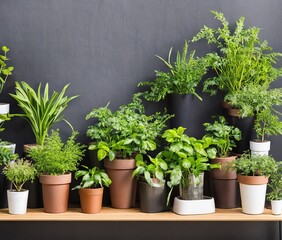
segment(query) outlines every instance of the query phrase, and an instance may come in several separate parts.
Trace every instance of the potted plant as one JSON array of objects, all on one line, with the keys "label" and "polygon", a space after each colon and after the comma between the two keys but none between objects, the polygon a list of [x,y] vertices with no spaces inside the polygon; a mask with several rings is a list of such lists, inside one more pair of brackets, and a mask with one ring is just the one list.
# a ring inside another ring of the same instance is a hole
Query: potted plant
[{"label": "potted plant", "polygon": [[158,153],[155,158],[148,155],[149,161],[144,160],[142,155],[140,153],[136,158],[136,168],[133,173],[133,177],[138,176],[138,184],[140,203],[140,211],[148,213],[153,213],[160,212],[168,210],[166,202],[168,192],[167,192],[165,176],[168,169],[168,165],[162,158],[162,153]]},{"label": "potted plant", "polygon": [[[35,143],[26,143],[23,147],[23,151],[26,157],[29,149],[38,145],[42,146],[44,142],[49,130],[55,123],[60,121],[64,121],[73,129],[69,122],[65,119],[62,113],[68,105],[70,101],[78,96],[67,97],[65,94],[69,84],[65,85],[61,91],[61,92],[54,91],[50,95],[48,82],[42,90],[40,83],[37,88],[38,89],[34,89],[27,83],[23,81],[21,82],[15,82],[15,93],[9,95],[15,99],[19,107],[22,109],[23,113],[12,114],[12,116],[20,117],[25,119],[30,125],[32,130],[35,137]],[[40,184],[38,180],[29,188],[30,192],[29,207],[42,207],[42,201],[41,197]]]},{"label": "potted plant", "polygon": [[[7,61],[9,61],[9,57],[8,59],[7,54],[9,52],[9,48],[6,46],[2,46],[2,48],[3,54],[0,54],[0,93],[1,93],[7,80],[10,75],[12,75],[12,70],[13,72],[14,68],[13,66],[9,66],[7,65]],[[6,103],[0,103],[0,113],[1,119],[0,117],[0,122],[4,121],[7,116],[7,115],[9,112],[10,104]]]},{"label": "potted plant", "polygon": [[10,188],[12,189],[7,190],[8,205],[10,215],[11,214],[25,214],[27,210],[27,203],[29,190],[23,189],[23,185],[28,181],[33,182],[37,174],[36,170],[32,163],[26,160],[20,159],[10,162],[4,167],[2,171],[8,180],[12,182],[12,184],[16,189]]},{"label": "potted plant", "polygon": [[149,116],[145,114],[145,109],[138,95],[134,95],[132,102],[126,105],[120,106],[118,110],[114,112],[111,111],[108,105],[104,107],[93,109],[86,117],[86,119],[95,118],[98,120],[95,124],[88,127],[87,134],[93,141],[90,145],[88,149],[97,151],[97,156],[99,161],[104,160],[104,164],[107,172],[112,181],[109,189],[112,207],[117,208],[129,208],[135,205],[136,180],[131,176],[136,166],[134,157],[138,154],[145,154],[149,151],[155,150],[157,145],[157,139],[161,134],[162,130],[166,127],[165,122],[173,116],[166,114],[156,113]]},{"label": "potted plant", "polygon": [[282,164],[281,162],[277,162],[277,171],[272,172],[271,177],[270,175],[270,180],[268,183],[268,188],[269,190],[266,196],[267,198],[271,203],[272,214],[276,215],[280,215],[282,211]]},{"label": "potted plant", "polygon": [[84,170],[78,170],[75,174],[75,179],[81,178],[81,183],[72,189],[79,189],[80,202],[81,206],[81,211],[84,213],[92,213],[92,214],[100,212],[102,208],[103,192],[104,189],[103,186],[109,187],[111,183],[111,180],[104,170],[96,167],[89,169],[89,167],[83,165]]},{"label": "potted plant", "polygon": [[238,197],[239,193],[239,187],[237,181],[237,175],[236,171],[230,171],[228,168],[228,164],[236,159],[237,156],[232,153],[233,148],[236,147],[236,142],[241,140],[241,131],[237,128],[233,126],[228,124],[224,116],[218,116],[216,120],[212,123],[204,123],[205,130],[208,134],[206,135],[213,138],[214,142],[214,147],[216,148],[217,152],[216,158],[212,159],[210,163],[218,163],[221,165],[221,169],[212,169],[210,172],[210,178],[211,194],[215,200],[215,206],[218,208],[232,208],[239,207],[240,202]]},{"label": "potted plant", "polygon": [[76,137],[78,132],[73,131],[72,134],[64,144],[59,134],[59,130],[52,130],[51,134],[47,136],[42,146],[38,146],[34,148],[30,148],[28,154],[35,162],[34,164],[39,174],[39,180],[42,185],[43,201],[44,211],[50,213],[59,213],[66,212],[68,207],[69,185],[71,181],[71,172],[77,170],[78,163],[82,160],[85,151],[84,146],[76,142]]},{"label": "potted plant", "polygon": [[205,57],[195,57],[195,51],[188,52],[188,44],[186,40],[182,52],[178,51],[174,62],[171,61],[172,47],[169,51],[167,60],[159,56],[157,56],[165,65],[169,69],[165,71],[159,70],[155,70],[156,76],[155,81],[140,82],[137,86],[148,86],[149,90],[143,92],[142,95],[147,101],[155,101],[157,102],[168,97],[169,97],[169,112],[175,114],[175,118],[171,119],[173,128],[180,125],[185,126],[189,125],[190,120],[189,111],[186,110],[193,102],[195,97],[202,102],[202,99],[199,95],[196,90],[203,77],[207,72],[209,63]]},{"label": "potted plant", "polygon": [[282,88],[277,88],[269,89],[263,86],[249,85],[243,88],[242,90],[232,94],[228,94],[227,98],[230,103],[238,109],[238,117],[254,117],[254,124],[253,128],[255,131],[257,139],[250,139],[250,149],[253,154],[268,154],[270,147],[270,141],[266,139],[266,136],[281,135],[282,133],[282,124],[279,120],[278,114],[280,114],[275,108],[282,105]]},{"label": "potted plant", "polygon": [[216,74],[204,80],[204,84],[203,91],[214,95],[219,91],[224,92],[224,106],[227,110],[226,111],[230,117],[230,123],[240,129],[242,133],[242,140],[238,142],[236,152],[240,154],[249,149],[249,143],[252,137],[253,117],[246,117],[242,118],[238,116],[238,111],[232,109],[236,107],[229,99],[229,95],[238,94],[247,86],[251,85],[264,88],[268,88],[268,86],[282,75],[282,69],[275,66],[277,59],[281,57],[281,53],[272,51],[272,48],[268,45],[267,41],[261,41],[259,37],[260,29],[256,27],[245,28],[244,24],[245,18],[241,17],[236,21],[236,25],[234,30],[230,28],[230,25],[223,13],[215,11],[211,11],[215,18],[221,23],[220,27],[214,28],[205,26],[192,38],[192,43],[203,39],[207,40],[208,44],[215,44],[219,52],[212,52],[207,54],[207,61],[210,61],[211,68]]},{"label": "potted plant", "polygon": [[243,153],[235,162],[231,163],[230,168],[237,171],[240,188],[241,202],[242,208],[242,212],[248,214],[262,214],[264,211],[266,192],[267,184],[270,176],[273,172],[277,171],[277,165],[275,160],[271,156],[265,155],[252,155],[249,153]]},{"label": "potted plant", "polygon": [[168,198],[169,200],[173,187],[179,185],[179,197],[174,198],[173,211],[179,214],[192,214],[209,213],[215,211],[214,201],[213,198],[207,198],[203,196],[204,172],[216,168],[220,168],[220,163],[212,164],[211,165],[210,160],[216,157],[216,149],[212,147],[213,141],[212,137],[205,136],[201,139],[197,139],[193,137],[190,137],[184,133],[185,128],[181,127],[166,130],[162,136],[166,141],[167,145],[162,153],[169,165],[169,178],[168,185],[171,189]]}]

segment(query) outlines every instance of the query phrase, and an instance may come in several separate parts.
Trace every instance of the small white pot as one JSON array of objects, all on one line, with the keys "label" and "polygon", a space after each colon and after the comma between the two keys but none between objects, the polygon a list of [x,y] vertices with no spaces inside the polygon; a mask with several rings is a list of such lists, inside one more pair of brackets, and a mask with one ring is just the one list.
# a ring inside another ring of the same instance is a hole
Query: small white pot
[{"label": "small white pot", "polygon": [[252,155],[256,154],[261,155],[269,155],[270,147],[271,143],[270,141],[260,142],[250,141],[250,147],[251,153]]},{"label": "small white pot", "polygon": [[280,215],[282,211],[282,200],[271,200],[271,204],[272,214],[275,215]]},{"label": "small white pot", "polygon": [[[0,103],[0,114],[8,114],[10,109],[10,104],[8,103]],[[4,121],[2,120],[0,120],[0,123]]]},{"label": "small white pot", "polygon": [[27,210],[27,204],[29,190],[24,190],[20,192],[9,190],[7,190],[8,206],[10,215],[11,214],[25,214]]}]

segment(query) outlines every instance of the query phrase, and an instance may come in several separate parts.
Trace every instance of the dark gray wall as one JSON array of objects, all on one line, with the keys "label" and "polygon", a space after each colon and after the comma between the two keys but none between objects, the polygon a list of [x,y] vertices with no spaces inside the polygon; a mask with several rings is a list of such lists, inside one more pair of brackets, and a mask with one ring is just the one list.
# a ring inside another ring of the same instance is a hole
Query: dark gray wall
[{"label": "dark gray wall", "polygon": [[[243,15],[246,17],[246,25],[262,27],[261,38],[267,40],[274,50],[282,52],[281,38],[282,6],[280,0],[189,0],[50,0],[46,1],[40,0],[2,0],[0,7],[0,45],[7,45],[10,49],[11,64],[15,66],[15,70],[0,97],[0,101],[6,101],[12,103],[11,112],[19,111],[14,101],[9,97],[8,93],[14,92],[14,82],[23,80],[35,87],[40,83],[49,82],[51,89],[60,90],[66,83],[71,83],[68,92],[69,96],[79,94],[79,98],[73,101],[65,112],[65,116],[81,134],[79,140],[86,143],[90,140],[84,135],[90,122],[85,121],[85,116],[92,108],[103,106],[110,101],[112,109],[129,102],[132,94],[138,91],[137,82],[148,80],[154,80],[154,69],[163,69],[163,65],[154,55],[166,56],[171,46],[176,50],[182,48],[184,39],[191,39],[204,24],[213,26],[217,24],[208,10],[215,10],[222,11],[231,23]],[[202,94],[204,102],[191,109],[191,113],[195,122],[190,127],[191,132],[201,134],[202,123],[209,120],[209,116],[219,112],[221,99],[217,97],[212,97]],[[0,137],[17,143],[17,151],[21,154],[23,143],[35,142],[32,133],[26,122],[22,119],[14,119],[5,125],[7,130]],[[280,156],[279,146],[282,140],[280,136],[273,138],[271,154],[279,160]],[[163,109],[167,102],[146,104],[150,112]],[[210,48],[201,43],[190,44],[200,55]],[[265,229],[252,226],[250,231],[257,230],[261,239],[265,239]],[[60,123],[55,126],[61,128],[62,135],[67,136],[70,131],[65,125]],[[267,239],[274,239],[275,234],[270,231]],[[281,80],[275,84],[281,88]],[[211,229],[206,236],[210,235]]]}]

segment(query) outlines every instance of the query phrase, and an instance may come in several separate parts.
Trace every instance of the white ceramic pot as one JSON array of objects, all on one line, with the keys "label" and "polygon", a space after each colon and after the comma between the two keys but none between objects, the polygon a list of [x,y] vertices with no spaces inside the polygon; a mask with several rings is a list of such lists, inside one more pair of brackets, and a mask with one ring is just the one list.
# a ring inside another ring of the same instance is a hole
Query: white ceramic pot
[{"label": "white ceramic pot", "polygon": [[[0,114],[8,114],[9,113],[10,105],[9,103],[0,103]],[[2,120],[0,120],[0,123],[4,121]]]},{"label": "white ceramic pot", "polygon": [[20,192],[18,192],[14,190],[7,190],[8,205],[9,213],[12,214],[25,214],[27,210],[27,206],[28,196],[29,191],[28,190],[24,190]]},{"label": "white ceramic pot", "polygon": [[275,215],[281,215],[282,209],[282,200],[271,200],[271,204],[272,214]]},{"label": "white ceramic pot", "polygon": [[256,154],[261,155],[269,155],[270,148],[271,142],[269,141],[262,142],[250,141],[250,147],[251,153],[252,155]]},{"label": "white ceramic pot", "polygon": [[265,202],[266,192],[268,180],[268,178],[264,176],[243,176],[238,174],[238,178],[241,198],[242,212],[248,214],[261,214],[264,212]]}]

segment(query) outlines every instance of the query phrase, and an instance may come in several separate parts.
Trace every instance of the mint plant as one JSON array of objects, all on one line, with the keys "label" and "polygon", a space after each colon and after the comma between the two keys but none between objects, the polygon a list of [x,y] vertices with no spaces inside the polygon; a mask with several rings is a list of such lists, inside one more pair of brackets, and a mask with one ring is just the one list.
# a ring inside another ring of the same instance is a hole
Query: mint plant
[{"label": "mint plant", "polygon": [[201,139],[197,139],[193,137],[190,137],[183,132],[187,129],[181,127],[166,130],[162,136],[166,141],[166,145],[164,150],[162,154],[163,159],[167,162],[169,167],[167,172],[169,175],[169,180],[167,183],[171,189],[168,198],[168,202],[170,197],[173,187],[179,185],[181,180],[187,176],[187,174],[193,174],[196,178],[202,173],[207,170],[213,169],[221,167],[219,163],[213,164],[210,163],[210,159],[214,159],[216,156],[216,149],[212,145],[214,144],[214,140],[210,136],[205,136]]},{"label": "mint plant", "polygon": [[216,120],[212,123],[204,123],[205,130],[209,133],[206,135],[212,137],[214,142],[214,146],[216,147],[218,157],[226,157],[230,156],[231,153],[233,148],[236,147],[236,141],[242,140],[241,139],[241,131],[236,127],[229,125],[228,124],[226,120],[223,116],[218,116],[218,120]]},{"label": "mint plant", "polygon": [[[167,169],[168,171],[168,166],[166,162],[162,159],[161,153],[160,153],[154,158],[148,155],[149,161],[150,162],[144,161],[142,154],[137,155],[136,160],[136,166],[137,166],[133,173],[133,177],[137,176],[140,177],[140,176],[144,178],[147,183],[151,186],[153,186],[157,185],[157,186],[166,184],[165,183],[165,176]],[[156,182],[152,179],[156,179],[159,181],[157,182]]]},{"label": "mint plant", "polygon": [[81,181],[79,185],[75,186],[72,190],[76,189],[87,188],[101,188],[104,186],[109,187],[112,182],[108,175],[107,174],[104,169],[99,169],[98,167],[94,167],[90,169],[89,167],[83,165],[82,167],[85,169],[76,171],[75,175],[75,179],[77,179],[81,178]]}]

